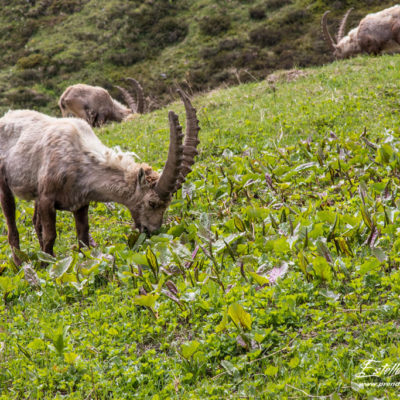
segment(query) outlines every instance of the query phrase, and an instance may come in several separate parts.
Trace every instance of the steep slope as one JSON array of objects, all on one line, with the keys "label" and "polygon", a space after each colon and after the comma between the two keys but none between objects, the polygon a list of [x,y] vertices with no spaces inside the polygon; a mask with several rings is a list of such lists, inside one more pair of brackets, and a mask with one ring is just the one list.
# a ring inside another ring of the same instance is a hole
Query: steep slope
[{"label": "steep slope", "polygon": [[195,0],[156,0],[139,1],[109,0],[29,0],[2,1],[0,17],[0,112],[11,108],[33,108],[53,113],[57,112],[56,100],[67,85],[79,82],[101,85],[117,96],[112,86],[126,76],[133,76],[140,80],[150,98],[150,109],[171,101],[171,90],[179,85],[195,92],[226,85],[259,80],[275,69],[322,64],[332,59],[320,33],[320,17],[327,8],[332,9],[332,27],[336,28],[345,11],[352,5],[356,8],[350,18],[349,26],[356,24],[365,13],[392,5],[390,1],[370,0],[362,3],[354,1],[267,0],[233,0],[227,1]]},{"label": "steep slope", "polygon": [[[283,72],[272,82],[250,83],[193,97],[200,121],[200,154],[184,187],[174,198],[160,234],[147,238],[131,229],[129,212],[119,205],[92,204],[90,214],[91,232],[99,247],[78,252],[71,213],[58,212],[56,260],[40,252],[32,224],[33,204],[18,200],[18,225],[26,271],[14,269],[3,217],[0,222],[0,400],[25,398],[46,399],[249,399],[329,398],[335,399],[398,398],[396,375],[400,344],[399,316],[400,304],[400,213],[400,57],[363,57],[304,70],[299,79],[287,83]],[[141,159],[161,168],[167,152],[168,129],[167,109],[161,109],[123,124],[111,124],[95,131],[104,143],[135,152]],[[175,102],[169,106],[182,117],[183,105]],[[40,265],[41,259],[49,262],[45,270]]]}]

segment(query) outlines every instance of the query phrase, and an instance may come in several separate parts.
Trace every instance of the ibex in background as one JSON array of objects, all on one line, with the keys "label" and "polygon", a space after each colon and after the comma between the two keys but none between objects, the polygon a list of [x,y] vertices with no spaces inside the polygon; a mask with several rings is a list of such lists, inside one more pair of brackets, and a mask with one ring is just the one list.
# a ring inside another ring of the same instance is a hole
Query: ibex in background
[{"label": "ibex in background", "polygon": [[59,100],[59,105],[63,118],[72,115],[85,120],[93,127],[100,126],[109,121],[113,121],[120,122],[126,119],[131,115],[136,113],[140,114],[144,112],[144,101],[143,90],[139,82],[132,78],[125,79],[132,84],[135,93],[136,101],[133,98],[132,94],[127,90],[119,86],[115,86],[122,94],[129,107],[127,107],[111,97],[106,89],[96,86],[92,86],[84,84],[78,84],[70,86],[64,91]]},{"label": "ibex in background", "polygon": [[140,232],[152,233],[160,228],[164,214],[171,200],[172,195],[180,188],[191,168],[197,152],[199,126],[195,110],[185,93],[178,91],[186,109],[186,132],[184,143],[181,125],[175,112],[169,111],[170,139],[168,157],[161,176],[146,164],[136,163],[128,153],[119,153],[103,145],[88,124],[84,120],[73,118],[53,118],[35,111],[24,110],[8,112],[0,121],[0,196],[1,204],[8,228],[8,240],[13,250],[13,257],[16,264],[21,263],[13,248],[19,249],[19,235],[16,224],[14,194],[26,200],[36,200],[33,221],[42,251],[53,254],[53,247],[56,237],[56,210],[67,210],[73,212],[79,244],[89,246],[88,208],[90,202],[116,202],[124,205],[129,209],[136,226]]},{"label": "ibex in background", "polygon": [[353,29],[345,37],[345,26],[349,15],[352,9],[347,11],[340,25],[337,36],[337,43],[335,43],[330,34],[327,27],[327,16],[330,11],[326,11],[323,16],[321,21],[324,38],[333,52],[334,56],[339,59],[347,58],[361,53],[374,54],[378,54],[384,51],[396,52],[400,51],[400,6],[397,5],[376,13],[368,15],[361,20],[358,27]]}]

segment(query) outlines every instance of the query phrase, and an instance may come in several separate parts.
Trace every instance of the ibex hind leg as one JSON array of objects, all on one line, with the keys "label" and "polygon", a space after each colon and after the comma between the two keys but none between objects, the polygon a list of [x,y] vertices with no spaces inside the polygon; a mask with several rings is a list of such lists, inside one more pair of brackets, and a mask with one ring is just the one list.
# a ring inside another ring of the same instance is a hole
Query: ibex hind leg
[{"label": "ibex hind leg", "polygon": [[0,173],[0,199],[1,205],[4,215],[6,219],[8,230],[8,241],[12,249],[13,255],[13,259],[16,265],[20,265],[21,261],[15,253],[14,249],[20,249],[19,240],[19,235],[18,230],[16,224],[16,213],[15,200],[13,195],[8,185],[5,177],[3,168],[1,168]]}]

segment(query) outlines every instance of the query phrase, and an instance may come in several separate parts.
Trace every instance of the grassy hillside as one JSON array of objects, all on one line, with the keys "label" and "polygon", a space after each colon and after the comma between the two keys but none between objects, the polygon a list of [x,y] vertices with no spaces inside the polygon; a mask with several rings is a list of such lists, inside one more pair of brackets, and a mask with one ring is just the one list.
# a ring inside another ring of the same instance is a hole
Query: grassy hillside
[{"label": "grassy hillside", "polygon": [[[362,372],[369,376],[385,365],[398,364],[400,339],[398,321],[400,303],[399,244],[400,133],[399,98],[400,58],[387,56],[376,58],[361,58],[303,71],[307,75],[288,83],[283,73],[277,81],[246,84],[194,98],[201,126],[201,153],[185,186],[173,200],[161,232],[147,239],[132,232],[128,212],[122,206],[93,205],[90,210],[91,230],[99,248],[78,253],[71,216],[67,213],[58,213],[56,259],[41,254],[31,221],[33,210],[31,203],[18,201],[18,221],[24,258],[39,276],[34,288],[26,280],[24,270],[17,271],[10,261],[5,222],[1,221],[0,252],[3,273],[0,279],[0,399],[126,399],[315,398],[337,399],[398,398],[397,377],[386,373],[370,378],[359,377]],[[131,151],[161,169],[167,150],[167,109],[162,109],[127,123],[106,126],[96,132],[105,143]],[[170,106],[182,116],[183,106],[176,102]],[[43,258],[50,262],[46,270],[39,267]],[[375,362],[366,369],[367,359]]]},{"label": "grassy hillside", "polygon": [[0,113],[12,108],[31,108],[58,114],[57,100],[66,86],[79,82],[99,85],[111,90],[113,95],[118,95],[113,88],[124,76],[133,76],[141,81],[150,100],[150,107],[154,108],[171,101],[171,88],[182,86],[188,90],[196,92],[221,86],[261,80],[274,69],[322,64],[333,59],[320,33],[320,17],[327,8],[332,10],[331,25],[333,33],[345,11],[351,6],[356,7],[349,21],[349,27],[356,25],[364,14],[392,5],[392,1],[308,0],[199,0],[195,1],[181,0],[134,0],[130,1],[118,0],[29,0],[2,0],[0,17]]}]

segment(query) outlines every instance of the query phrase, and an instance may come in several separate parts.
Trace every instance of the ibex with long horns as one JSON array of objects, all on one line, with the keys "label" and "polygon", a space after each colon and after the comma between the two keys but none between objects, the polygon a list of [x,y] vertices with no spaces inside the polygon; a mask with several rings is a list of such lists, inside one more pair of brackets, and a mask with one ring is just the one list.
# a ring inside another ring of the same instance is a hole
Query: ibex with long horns
[{"label": "ibex with long horns", "polygon": [[100,126],[109,121],[113,121],[120,122],[126,119],[132,114],[136,113],[141,114],[144,112],[144,99],[142,86],[134,78],[125,79],[132,84],[136,99],[135,101],[131,92],[126,89],[119,86],[114,86],[120,91],[129,107],[127,107],[111,97],[108,91],[101,87],[82,84],[78,84],[70,86],[64,91],[59,100],[59,105],[63,117],[70,115],[86,120],[92,126]]},{"label": "ibex with long horns", "polygon": [[0,200],[8,228],[8,239],[13,251],[14,262],[21,264],[13,249],[19,249],[19,235],[16,224],[14,195],[27,200],[35,200],[35,208],[33,221],[42,251],[53,254],[53,247],[56,237],[56,210],[70,210],[74,216],[79,244],[89,246],[88,208],[90,202],[116,202],[124,205],[129,209],[136,226],[141,232],[152,233],[160,228],[164,214],[171,200],[172,195],[180,188],[191,168],[197,152],[199,126],[195,110],[185,93],[178,91],[186,109],[186,134],[184,139],[177,115],[173,112],[169,111],[170,139],[168,157],[161,176],[146,164],[136,163],[128,153],[119,153],[103,145],[88,124],[84,120],[73,118],[55,118],[33,111],[24,110],[8,112],[0,121]]},{"label": "ibex with long horns", "polygon": [[335,57],[339,59],[347,58],[361,53],[376,54],[383,52],[398,52],[400,49],[400,6],[397,5],[376,13],[368,15],[361,20],[358,27],[353,29],[345,36],[345,28],[348,17],[352,9],[347,11],[340,25],[337,36],[337,42],[335,43],[328,30],[327,23],[327,17],[329,11],[325,12],[321,21],[324,37]]}]

